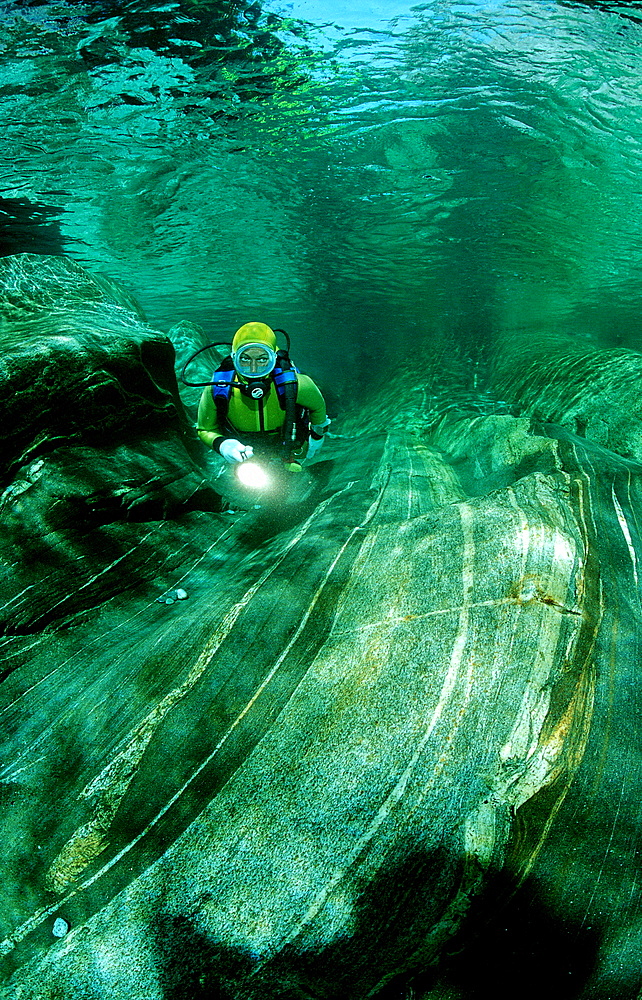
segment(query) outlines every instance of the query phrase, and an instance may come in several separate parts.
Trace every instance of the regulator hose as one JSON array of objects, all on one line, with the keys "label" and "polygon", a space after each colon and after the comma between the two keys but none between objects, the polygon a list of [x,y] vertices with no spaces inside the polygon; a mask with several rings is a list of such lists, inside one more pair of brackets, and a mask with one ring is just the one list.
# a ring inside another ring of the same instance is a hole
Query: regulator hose
[{"label": "regulator hose", "polygon": [[[197,383],[187,381],[186,377],[186,370],[200,354],[212,348],[225,347],[230,354],[232,345],[226,342],[218,342],[206,345],[198,350],[186,361],[182,367],[180,377],[183,384],[189,387],[205,387],[213,384],[211,380],[205,382]],[[283,334],[286,340],[288,358],[291,344],[290,338],[286,331],[276,327],[273,332]]]}]

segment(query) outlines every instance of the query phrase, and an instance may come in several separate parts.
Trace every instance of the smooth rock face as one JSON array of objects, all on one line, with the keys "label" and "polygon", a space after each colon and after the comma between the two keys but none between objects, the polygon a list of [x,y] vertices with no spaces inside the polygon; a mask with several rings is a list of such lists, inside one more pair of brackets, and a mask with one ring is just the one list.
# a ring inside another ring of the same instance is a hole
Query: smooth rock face
[{"label": "smooth rock face", "polygon": [[[448,950],[469,940],[479,901],[501,897],[564,850],[569,800],[579,812],[610,727],[617,620],[629,636],[640,612],[626,597],[638,568],[635,527],[638,468],[632,461],[526,416],[425,412],[414,380],[404,374],[366,410],[337,422],[310,474],[312,490],[302,503],[223,514],[213,484],[216,468],[199,455],[175,386],[170,342],[146,328],[133,305],[65,260],[25,256],[2,261],[9,313],[5,324],[7,379],[7,449],[3,547],[6,676],[2,690],[3,749],[2,940],[7,998],[262,998],[395,996],[410,976],[426,998],[463,982]],[[38,357],[46,358],[50,395],[38,379]],[[51,933],[59,919],[71,928],[59,941]]]}]

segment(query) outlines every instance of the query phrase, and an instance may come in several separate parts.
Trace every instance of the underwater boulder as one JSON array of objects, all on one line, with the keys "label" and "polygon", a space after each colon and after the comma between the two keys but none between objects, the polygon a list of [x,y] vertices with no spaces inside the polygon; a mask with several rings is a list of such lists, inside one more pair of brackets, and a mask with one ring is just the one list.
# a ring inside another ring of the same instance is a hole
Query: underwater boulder
[{"label": "underwater boulder", "polygon": [[[10,636],[37,634],[50,623],[59,624],[115,593],[153,576],[158,542],[151,542],[148,522],[161,521],[192,508],[220,509],[219,499],[204,478],[197,444],[178,393],[173,372],[174,351],[170,340],[147,326],[136,303],[122,290],[105,278],[93,277],[69,259],[23,254],[0,259],[0,337],[2,344],[0,374],[2,412],[0,465],[3,530],[0,546],[3,603],[0,634]],[[135,560],[127,553],[135,548]]]}]

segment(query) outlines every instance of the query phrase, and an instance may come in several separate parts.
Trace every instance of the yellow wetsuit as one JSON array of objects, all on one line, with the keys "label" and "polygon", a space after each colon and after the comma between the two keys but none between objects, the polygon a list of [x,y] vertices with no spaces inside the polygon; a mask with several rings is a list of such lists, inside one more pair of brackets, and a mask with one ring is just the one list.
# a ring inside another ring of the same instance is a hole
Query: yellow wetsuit
[{"label": "yellow wetsuit", "polygon": [[[281,442],[280,434],[286,419],[285,411],[281,407],[276,388],[268,378],[268,390],[262,399],[254,399],[242,393],[239,388],[233,387],[230,395],[225,424],[221,426],[210,386],[204,390],[199,404],[197,430],[200,438],[208,447],[215,447],[218,441],[226,437],[235,436],[245,443],[256,440],[255,435],[259,435],[267,441]],[[326,421],[326,408],[324,398],[313,380],[306,375],[297,372],[297,389],[296,404],[308,411],[310,424],[321,425]],[[232,344],[233,353],[245,343],[262,343],[271,349],[276,350],[276,337],[272,330],[263,323],[247,323],[237,331]],[[308,441],[298,443],[296,458],[304,457]],[[237,375],[237,381],[247,383],[247,379]]]}]

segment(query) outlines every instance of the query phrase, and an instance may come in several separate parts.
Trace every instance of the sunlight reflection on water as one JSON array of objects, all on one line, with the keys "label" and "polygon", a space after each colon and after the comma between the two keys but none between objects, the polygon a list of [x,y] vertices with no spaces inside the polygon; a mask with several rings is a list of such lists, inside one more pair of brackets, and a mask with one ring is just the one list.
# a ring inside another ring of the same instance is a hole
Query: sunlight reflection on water
[{"label": "sunlight reflection on water", "polygon": [[311,348],[317,330],[331,330],[338,351],[379,340],[428,338],[444,328],[464,344],[491,338],[495,327],[563,328],[602,342],[637,344],[633,323],[642,289],[637,247],[642,237],[637,180],[642,149],[638,107],[642,25],[613,6],[516,1],[408,4],[353,2],[348,4],[308,2],[229,12],[221,4],[162,7],[138,1],[108,18],[105,5],[87,5],[85,16],[70,8],[13,4],[1,27],[4,55],[0,113],[13,150],[0,166],[4,202],[19,201],[29,249],[55,249],[55,239],[44,241],[42,224],[57,214],[61,246],[78,261],[122,280],[140,298],[152,321],[165,328],[181,317],[225,330],[252,312],[277,325],[289,324]]}]

